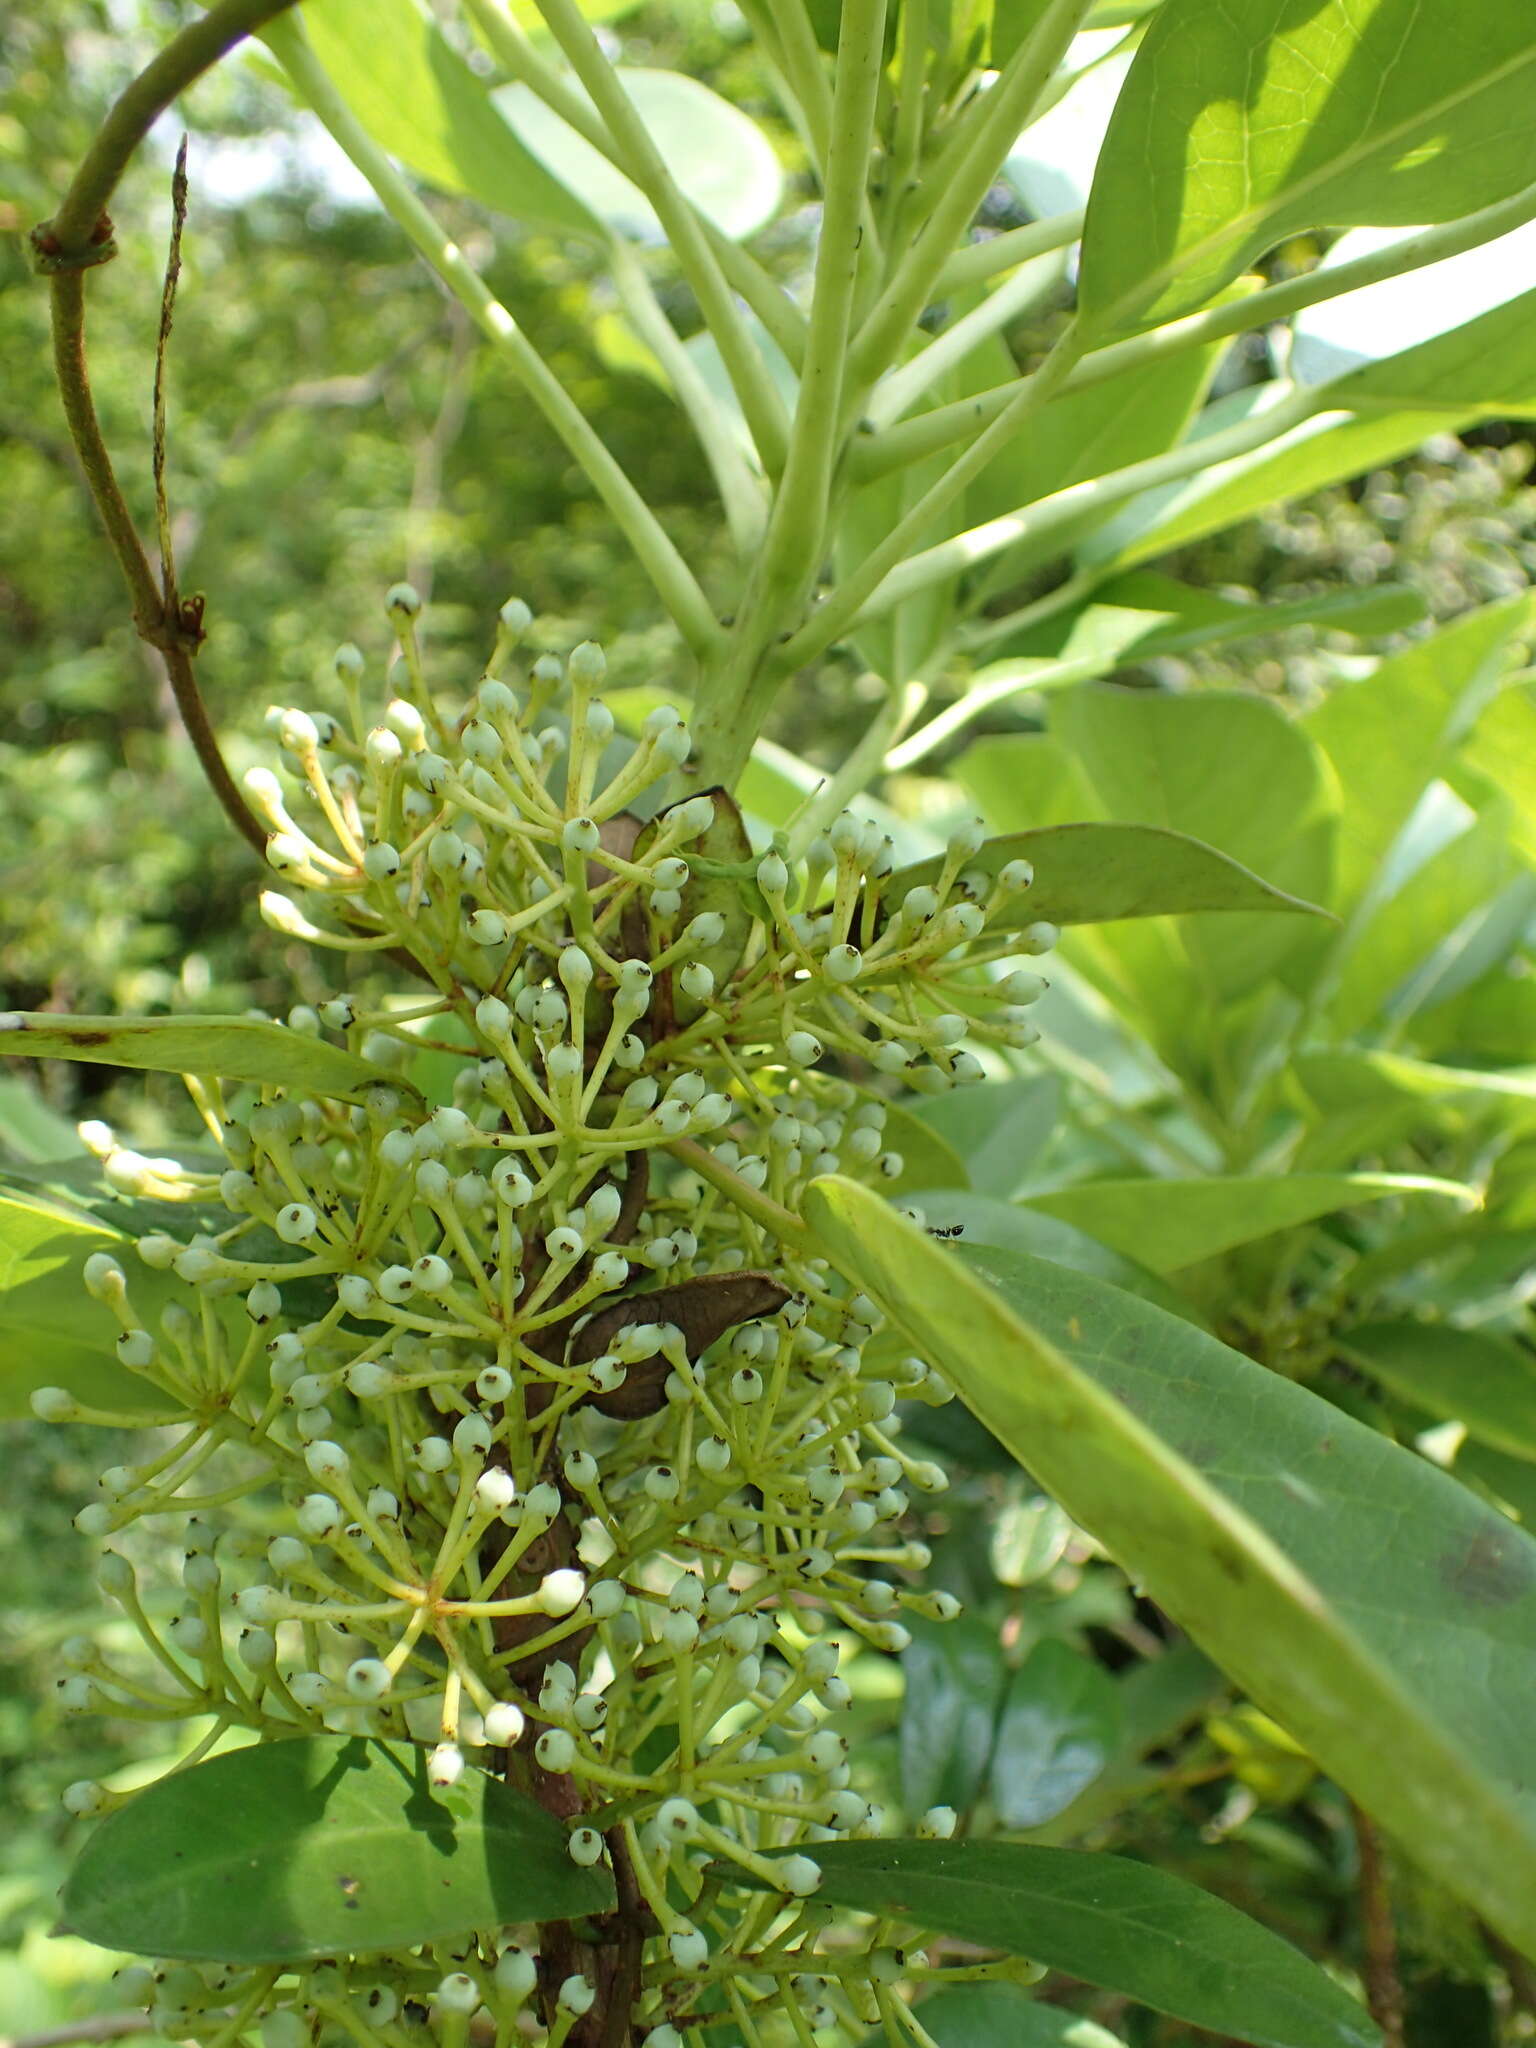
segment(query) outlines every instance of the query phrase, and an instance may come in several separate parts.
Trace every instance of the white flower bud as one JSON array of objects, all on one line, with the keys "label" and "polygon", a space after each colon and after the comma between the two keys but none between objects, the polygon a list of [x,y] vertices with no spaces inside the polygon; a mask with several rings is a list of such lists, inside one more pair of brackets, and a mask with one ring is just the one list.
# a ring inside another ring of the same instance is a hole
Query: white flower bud
[{"label": "white flower bud", "polygon": [[[428,1776],[431,1783],[442,1790],[455,1785],[463,1774],[465,1762],[462,1752],[456,1743],[445,1741],[435,1746],[428,1759]],[[472,1980],[464,1979],[470,1983],[473,1990]]]},{"label": "white flower bud", "polygon": [[60,1423],[74,1419],[79,1413],[79,1403],[66,1389],[56,1386],[43,1386],[34,1390],[30,1396],[31,1410],[38,1419],[50,1423]]},{"label": "white flower bud", "polygon": [[948,839],[946,850],[948,858],[953,861],[963,861],[973,858],[981,849],[986,841],[985,825],[978,819],[970,819],[955,829]]},{"label": "white flower bud", "polygon": [[536,1741],[534,1748],[536,1760],[543,1769],[557,1775],[568,1772],[577,1755],[575,1739],[564,1729],[551,1728],[545,1730]]},{"label": "white flower bud", "polygon": [[756,873],[757,882],[764,895],[771,899],[782,896],[788,887],[789,876],[787,865],[780,855],[775,852],[768,852],[758,863]]},{"label": "white flower bud", "polygon": [[582,855],[589,855],[597,851],[601,843],[599,828],[590,817],[579,817],[567,820],[562,829],[561,844],[565,851]]},{"label": "white flower bud", "polygon": [[300,1503],[296,1511],[296,1520],[303,1534],[315,1540],[322,1540],[333,1533],[341,1526],[343,1518],[339,1505],[329,1494],[317,1493],[306,1496]]},{"label": "white flower bud", "polygon": [[832,947],[824,957],[823,966],[827,977],[836,984],[850,984],[859,977],[863,966],[863,958],[859,948],[847,943]]},{"label": "white flower bud", "polygon": [[347,1692],[354,1698],[365,1701],[382,1699],[390,1689],[393,1680],[388,1666],[380,1660],[372,1658],[356,1660],[349,1668],[344,1681]]},{"label": "white flower bud", "polygon": [[700,1002],[707,1002],[714,993],[715,979],[712,969],[703,961],[692,961],[681,970],[679,977],[680,986],[689,997]]},{"label": "white flower bud", "polygon": [[497,1702],[487,1709],[484,1716],[483,1729],[487,1743],[496,1747],[512,1747],[519,1741],[526,1725],[524,1713],[517,1704],[509,1702]]},{"label": "white flower bud", "polygon": [[538,1592],[538,1604],[542,1612],[553,1617],[565,1616],[580,1605],[585,1595],[586,1581],[583,1572],[570,1568],[562,1568],[545,1575],[540,1584]]},{"label": "white flower bud", "polygon": [[602,1836],[590,1827],[581,1826],[574,1829],[568,1837],[568,1851],[573,1861],[580,1866],[593,1866],[601,1860],[604,1847]]},{"label": "white flower bud", "polygon": [[319,1225],[315,1212],[307,1203],[293,1202],[279,1210],[274,1220],[274,1230],[283,1241],[290,1244],[302,1244],[315,1236]]},{"label": "white flower bud", "polygon": [[596,1993],[595,1988],[584,1975],[574,1974],[565,1979],[561,1985],[556,2000],[557,2007],[578,2017],[582,2016],[590,2011],[595,2001]]},{"label": "white flower bud", "polygon": [[452,1268],[445,1259],[435,1254],[428,1254],[417,1260],[410,1269],[417,1292],[433,1296],[444,1294],[453,1284]]},{"label": "white flower bud", "polygon": [[124,1282],[123,1270],[116,1260],[106,1253],[93,1253],[86,1261],[82,1270],[82,1280],[87,1292],[95,1299],[102,1300],[120,1295]]},{"label": "white flower bud", "polygon": [[718,945],[724,937],[725,921],[723,914],[716,911],[707,911],[696,914],[685,928],[681,936],[690,945],[704,950]]}]

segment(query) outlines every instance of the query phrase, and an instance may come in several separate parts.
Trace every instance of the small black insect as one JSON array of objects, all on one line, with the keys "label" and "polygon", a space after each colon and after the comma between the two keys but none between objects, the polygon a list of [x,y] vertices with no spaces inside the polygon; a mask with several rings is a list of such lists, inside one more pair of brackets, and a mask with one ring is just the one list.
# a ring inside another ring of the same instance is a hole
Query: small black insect
[{"label": "small black insect", "polygon": [[947,1226],[928,1226],[928,1234],[936,1238],[947,1240],[958,1238],[963,1234],[965,1227],[963,1223]]}]

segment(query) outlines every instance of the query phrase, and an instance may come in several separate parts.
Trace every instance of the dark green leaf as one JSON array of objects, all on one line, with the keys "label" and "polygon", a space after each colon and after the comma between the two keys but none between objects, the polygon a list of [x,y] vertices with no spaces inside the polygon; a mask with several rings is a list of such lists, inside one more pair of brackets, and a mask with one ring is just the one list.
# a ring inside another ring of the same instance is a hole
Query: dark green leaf
[{"label": "dark green leaf", "polygon": [[[1141,825],[1086,823],[1022,831],[989,840],[966,868],[992,876],[1013,860],[1027,859],[1035,869],[1032,887],[1012,897],[990,920],[991,929],[1002,930],[1036,921],[1065,925],[1211,911],[1327,913],[1268,884],[1233,860],[1184,834]],[[943,862],[937,857],[898,871],[885,885],[890,901],[898,903],[909,888],[935,881]]]},{"label": "dark green leaf", "polygon": [[1398,1195],[1439,1195],[1475,1208],[1479,1199],[1475,1188],[1427,1176],[1372,1173],[1338,1174],[1292,1174],[1269,1176],[1193,1176],[1181,1179],[1104,1179],[1029,1197],[1028,1205],[1072,1225],[1162,1274],[1171,1272],[1239,1245],[1352,1206]]},{"label": "dark green leaf", "polygon": [[218,1077],[355,1102],[373,1084],[413,1092],[402,1077],[338,1046],[279,1025],[237,1017],[159,1018],[63,1017],[50,1013],[0,1012],[0,1055],[68,1059],[148,1071]]},{"label": "dark green leaf", "polygon": [[905,1686],[900,1734],[903,1803],[913,1819],[935,1804],[947,1804],[963,1812],[971,1806],[984,1779],[993,1744],[994,1727],[1007,1678],[997,1631],[968,1615],[948,1624],[912,1622],[912,1641],[901,1659]]},{"label": "dark green leaf", "polygon": [[1029,1830],[1049,1821],[1098,1778],[1116,1749],[1119,1733],[1119,1698],[1113,1679],[1098,1665],[1058,1641],[1048,1638],[1038,1643],[1012,1677],[997,1726],[989,1789],[1003,1827]]},{"label": "dark green leaf", "polygon": [[[815,1855],[823,1874],[819,1900],[990,1948],[1016,1953],[1191,2023],[1266,2048],[1375,2048],[1379,2038],[1362,2008],[1296,1949],[1223,1901],[1157,1869],[1118,1857],[1065,1849],[982,1841],[850,1840],[817,1845]],[[731,1865],[711,1869],[753,1889],[767,1889]]]},{"label": "dark green leaf", "polygon": [[893,1196],[927,1188],[963,1189],[969,1184],[965,1164],[951,1143],[909,1104],[887,1103],[883,1130],[886,1147],[902,1159],[902,1172],[886,1185]]},{"label": "dark green leaf", "polygon": [[1240,0],[1215,8],[1205,0],[1164,0],[1142,43],[1111,120],[1088,209],[1079,296],[1083,316],[1097,333],[1165,320],[1200,306],[1258,256],[1288,235],[1316,226],[1403,225],[1449,221],[1536,181],[1536,136],[1526,115],[1536,76],[1536,21],[1521,7],[1481,9],[1471,34],[1460,0],[1390,1],[1362,10],[1350,0],[1315,0],[1301,9],[1282,0]]},{"label": "dark green leaf", "polygon": [[989,1083],[907,1103],[912,1115],[945,1140],[962,1160],[971,1186],[980,1194],[1008,1200],[1016,1193],[1039,1152],[1048,1142],[1062,1113],[1064,1086],[1055,1075],[1038,1075]]},{"label": "dark green leaf", "polygon": [[1340,1352],[1397,1394],[1438,1419],[1461,1421],[1473,1437],[1516,1457],[1536,1461],[1536,1356],[1514,1343],[1485,1332],[1404,1320],[1371,1322],[1343,1331],[1337,1340]]},{"label": "dark green leaf", "polygon": [[[1041,2003],[1020,1987],[1003,1983],[972,1983],[940,1988],[916,2007],[917,2017],[938,2048],[1122,2048],[1121,2042],[1092,2021],[1055,2006]],[[860,2048],[889,2048],[889,2037],[881,2030],[866,2036]]]},{"label": "dark green leaf", "polygon": [[1536,1798],[1531,1793],[1524,1704],[1536,1691],[1536,1544],[1442,1472],[1294,1384],[1139,1300],[1046,1262],[984,1248],[956,1256],[855,1184],[832,1177],[812,1183],[804,1208],[826,1254],[889,1313],[919,1352],[940,1366],[995,1434],[1227,1672],[1422,1863],[1516,1944],[1536,1947]]},{"label": "dark green leaf", "polygon": [[327,1736],[259,1744],[220,1756],[163,1779],[106,1819],[87,1840],[63,1887],[61,1928],[106,1947],[181,1958],[249,1963],[295,1963],[318,1957],[398,1949],[519,1922],[569,1918],[612,1906],[614,1890],[606,1872],[573,1863],[564,1827],[535,1803],[480,1771],[471,1771],[451,1793],[434,1793],[427,1780],[425,1750],[406,1744]]}]

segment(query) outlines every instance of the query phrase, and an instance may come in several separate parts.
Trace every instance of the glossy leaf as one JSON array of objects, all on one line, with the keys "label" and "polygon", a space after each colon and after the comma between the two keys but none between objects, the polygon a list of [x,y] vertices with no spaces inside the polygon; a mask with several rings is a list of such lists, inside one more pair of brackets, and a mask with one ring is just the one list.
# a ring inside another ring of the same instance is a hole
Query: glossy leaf
[{"label": "glossy leaf", "polygon": [[1440,1419],[1461,1421],[1472,1436],[1515,1457],[1536,1461],[1536,1355],[1512,1342],[1483,1331],[1463,1329],[1444,1323],[1402,1321],[1375,1321],[1343,1331],[1337,1339],[1341,1353],[1395,1393]]},{"label": "glossy leaf", "polygon": [[915,1819],[931,1806],[945,1804],[964,1812],[972,1805],[985,1777],[993,1746],[994,1728],[1008,1678],[996,1629],[975,1618],[965,1616],[947,1624],[912,1622],[912,1641],[902,1656],[904,1691],[900,1733],[902,1798],[908,1814]]},{"label": "glossy leaf", "polygon": [[[824,1903],[901,1922],[980,1946],[1010,1951],[1203,2028],[1266,2048],[1375,2048],[1379,2037],[1362,2008],[1301,1953],[1232,1906],[1152,1866],[1109,1855],[992,1841],[848,1840],[816,1845],[823,1880],[816,1896]],[[731,1865],[710,1868],[751,1889],[767,1889]]]},{"label": "glossy leaf", "polygon": [[356,1102],[372,1084],[410,1091],[401,1076],[329,1042],[278,1025],[237,1017],[155,1018],[73,1017],[47,1013],[0,1012],[0,1055],[68,1059],[146,1071],[211,1076]]},{"label": "glossy leaf", "polygon": [[1530,1791],[1523,1708],[1536,1686],[1536,1544],[1447,1476],[1311,1394],[1135,1298],[1042,1261],[992,1250],[947,1251],[853,1182],[824,1178],[807,1191],[806,1214],[827,1256],[890,1315],[916,1349],[940,1366],[983,1420],[1241,1687],[1442,1881],[1521,1947],[1536,1945],[1536,1798]]},{"label": "glossy leaf", "polygon": [[1214,9],[1204,0],[1166,0],[1150,26],[1119,97],[1101,154],[1084,232],[1080,303],[1090,327],[1100,332],[1150,324],[1194,309],[1282,238],[1308,228],[1435,223],[1454,219],[1536,182],[1536,137],[1526,116],[1536,76],[1536,23],[1522,7],[1482,9],[1471,25],[1458,0],[1320,0],[1299,9],[1283,0],[1238,0]]},{"label": "glossy leaf", "polygon": [[219,1756],[159,1781],[101,1823],[76,1859],[62,1891],[61,1929],[110,1948],[140,1950],[149,1930],[155,1954],[240,1963],[294,1963],[323,1956],[399,1949],[520,1921],[570,1918],[613,1905],[612,1883],[604,1871],[576,1866],[568,1853],[566,1829],[534,1802],[480,1771],[471,1770],[451,1793],[434,1792],[427,1780],[425,1750],[406,1744],[328,1736],[257,1744]]},{"label": "glossy leaf", "polygon": [[[697,80],[669,70],[621,65],[615,75],[651,135],[681,194],[727,235],[740,240],[764,226],[777,211],[782,193],[782,172],[771,142],[746,114]],[[522,83],[495,88],[489,98],[510,131],[570,194],[585,218],[596,217],[629,236],[652,241],[663,239],[660,223],[637,187]]]},{"label": "glossy leaf", "polygon": [[417,0],[305,0],[302,29],[294,18],[278,18],[262,34],[281,62],[289,39],[303,35],[355,118],[375,142],[438,190],[469,195],[490,207],[543,228],[594,236],[600,233],[588,208],[553,176],[506,123],[481,82],[457,54]]},{"label": "glossy leaf", "polygon": [[1445,1197],[1471,1208],[1477,1205],[1477,1191],[1464,1184],[1428,1176],[1373,1173],[1293,1174],[1269,1176],[1103,1179],[1028,1197],[1028,1205],[1068,1223],[1161,1273],[1169,1273],[1232,1248],[1335,1212],[1380,1199],[1418,1194]]},{"label": "glossy leaf", "polygon": [[[937,2048],[1124,2048],[1120,2040],[1089,2019],[1035,1999],[1019,1986],[1003,1983],[974,1983],[943,1987],[916,2006],[916,2015]],[[882,2029],[866,2036],[860,2048],[889,2048],[889,2038]]]},{"label": "glossy leaf", "polygon": [[1115,1683],[1103,1668],[1056,1639],[1042,1639],[1012,1676],[998,1720],[989,1787],[1002,1827],[1029,1830],[1055,1817],[1100,1776],[1115,1752],[1119,1737],[1119,1701]]},{"label": "glossy leaf", "polygon": [[[988,921],[994,931],[1044,920],[1059,926],[1208,911],[1319,913],[1318,907],[1277,889],[1235,861],[1184,834],[1137,824],[1063,824],[991,838],[966,864],[967,870],[992,876],[1012,861],[1027,859],[1035,871],[1030,888],[1014,895]],[[890,902],[898,903],[909,889],[936,880],[943,860],[935,857],[899,871],[884,885]]]}]

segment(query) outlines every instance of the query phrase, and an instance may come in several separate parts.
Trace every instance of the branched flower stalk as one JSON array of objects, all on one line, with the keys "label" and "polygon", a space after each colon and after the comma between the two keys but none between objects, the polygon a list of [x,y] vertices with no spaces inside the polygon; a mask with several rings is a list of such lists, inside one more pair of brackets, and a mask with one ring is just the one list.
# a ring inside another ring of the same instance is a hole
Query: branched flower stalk
[{"label": "branched flower stalk", "polygon": [[[701,2018],[727,2015],[755,2048],[830,2026],[915,2025],[888,1986],[924,1965],[818,1906],[818,1842],[881,1830],[882,1814],[851,1787],[839,1651],[852,1638],[899,1651],[905,1613],[947,1619],[955,1599],[913,1585],[927,1552],[901,1530],[911,1495],[941,1492],[943,1470],[902,1446],[897,1399],[944,1402],[949,1390],[818,1257],[798,1216],[805,1182],[825,1171],[890,1182],[903,1168],[883,1136],[886,1076],[935,1092],[982,1076],[966,1040],[1025,1046],[1041,977],[1001,956],[1049,950],[1051,926],[989,932],[987,916],[1030,886],[1028,863],[975,871],[980,828],[957,832],[933,884],[895,886],[890,839],[845,813],[798,858],[754,853],[723,789],[668,800],[691,736],[667,707],[624,740],[603,697],[600,647],[525,659],[529,609],[509,601],[474,700],[461,708],[433,691],[418,654],[416,593],[391,591],[400,692],[370,725],[357,648],[336,655],[340,712],[274,711],[285,774],[252,771],[245,792],[268,826],[266,922],[336,954],[410,956],[425,981],[406,996],[346,991],[288,1014],[293,1031],[336,1038],[381,1070],[359,1100],[191,1083],[226,1169],[201,1173],[132,1153],[87,1125],[110,1184],[168,1205],[137,1257],[185,1286],[152,1328],[135,1309],[135,1274],[98,1253],[85,1281],[120,1321],[119,1359],[154,1391],[161,1434],[140,1463],[111,1467],[77,1525],[110,1543],[141,1523],[189,1529],[175,1614],[159,1627],[127,1547],[109,1547],[99,1576],[154,1660],[122,1663],[84,1636],[66,1645],[63,1708],[170,1723],[212,1715],[210,1743],[232,1728],[271,1738],[326,1731],[422,1742],[442,1796],[473,1766],[498,1771],[565,1823],[573,1861],[610,1864],[620,1905],[601,1941],[562,1923],[296,1972],[172,1966],[131,1980],[163,2028],[214,2048],[262,2015],[265,2048],[295,2048],[327,2025],[360,2044],[396,2044],[413,2000],[457,2043],[477,2012],[497,2043],[678,2045]],[[457,1057],[451,1100],[431,1106],[410,1079],[422,1048]],[[122,1422],[54,1387],[35,1397],[43,1419]],[[69,1788],[74,1812],[102,1812],[113,1795],[89,1782]],[[748,1898],[725,1883],[732,1866],[774,1887]],[[258,1507],[265,1551],[249,1552],[244,1504]]]}]

